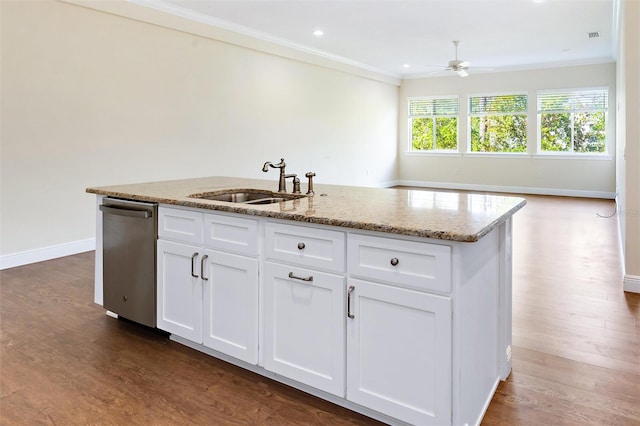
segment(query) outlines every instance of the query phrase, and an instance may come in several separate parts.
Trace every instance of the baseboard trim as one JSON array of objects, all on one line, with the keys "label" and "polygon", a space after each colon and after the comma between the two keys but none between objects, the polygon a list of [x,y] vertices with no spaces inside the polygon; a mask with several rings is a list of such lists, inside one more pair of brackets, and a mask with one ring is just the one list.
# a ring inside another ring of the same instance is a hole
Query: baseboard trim
[{"label": "baseboard trim", "polygon": [[0,256],[0,270],[16,267],[38,262],[90,251],[95,250],[96,242],[95,238],[82,240],[66,243],[5,255]]},{"label": "baseboard trim", "polygon": [[373,187],[380,188],[390,188],[394,186],[400,185],[402,184],[397,182],[399,181],[386,181],[384,182],[380,182],[373,185]]},{"label": "baseboard trim", "polygon": [[625,274],[623,280],[623,290],[626,292],[640,293],[640,276]]},{"label": "baseboard trim", "polygon": [[506,186],[472,184],[422,181],[404,180],[392,181],[393,186],[401,185],[404,186],[411,186],[431,188],[476,191],[523,194],[564,196],[588,198],[615,199],[616,192],[575,190],[571,189],[528,187]]}]

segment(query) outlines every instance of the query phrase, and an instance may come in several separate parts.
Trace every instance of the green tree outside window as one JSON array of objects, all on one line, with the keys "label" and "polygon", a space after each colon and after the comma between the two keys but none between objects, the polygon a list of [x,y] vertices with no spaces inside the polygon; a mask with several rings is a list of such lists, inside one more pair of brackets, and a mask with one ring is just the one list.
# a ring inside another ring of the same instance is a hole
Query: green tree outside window
[{"label": "green tree outside window", "polygon": [[538,92],[538,115],[540,122],[540,136],[541,150],[549,152],[584,153],[606,153],[606,114],[608,102],[608,89],[578,89],[578,90],[543,92]]},{"label": "green tree outside window", "polygon": [[458,98],[417,98],[409,100],[409,115],[411,130],[410,150],[415,152],[426,151],[455,151],[458,147]]},{"label": "green tree outside window", "polygon": [[527,95],[510,95],[482,96],[470,97],[470,124],[471,152],[527,152]]}]

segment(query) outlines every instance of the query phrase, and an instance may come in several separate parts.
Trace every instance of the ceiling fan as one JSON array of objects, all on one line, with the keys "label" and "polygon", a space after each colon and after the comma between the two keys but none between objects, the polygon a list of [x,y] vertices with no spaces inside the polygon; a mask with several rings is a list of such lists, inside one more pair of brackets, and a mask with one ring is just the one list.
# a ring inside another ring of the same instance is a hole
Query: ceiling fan
[{"label": "ceiling fan", "polygon": [[456,72],[460,77],[464,77],[468,76],[467,70],[471,63],[467,61],[462,61],[458,60],[458,47],[459,41],[453,41],[455,48],[455,59],[448,62],[448,66],[444,70],[451,70]]}]

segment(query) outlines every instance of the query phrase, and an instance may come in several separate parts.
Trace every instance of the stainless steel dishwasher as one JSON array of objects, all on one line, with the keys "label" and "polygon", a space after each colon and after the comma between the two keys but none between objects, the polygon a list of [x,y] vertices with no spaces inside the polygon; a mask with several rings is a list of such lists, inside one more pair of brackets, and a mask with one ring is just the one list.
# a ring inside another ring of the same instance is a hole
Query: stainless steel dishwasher
[{"label": "stainless steel dishwasher", "polygon": [[100,207],[103,217],[103,304],[104,308],[132,321],[152,327],[156,327],[156,253],[157,231],[157,204],[115,199],[105,197]]}]

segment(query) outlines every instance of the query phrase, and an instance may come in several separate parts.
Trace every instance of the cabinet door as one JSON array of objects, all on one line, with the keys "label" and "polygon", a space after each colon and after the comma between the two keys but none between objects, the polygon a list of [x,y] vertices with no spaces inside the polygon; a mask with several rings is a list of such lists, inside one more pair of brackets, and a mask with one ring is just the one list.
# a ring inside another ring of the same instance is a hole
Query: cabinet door
[{"label": "cabinet door", "polygon": [[264,282],[264,365],[266,369],[321,390],[343,397],[345,388],[345,306],[344,277],[268,262],[265,267]]},{"label": "cabinet door", "polygon": [[171,242],[163,240],[158,240],[157,248],[158,252],[157,263],[157,327],[168,332],[198,343],[202,343],[202,282],[199,277],[200,269],[200,260],[203,253],[201,248],[194,246]]},{"label": "cabinet door", "polygon": [[349,280],[348,287],[351,318],[347,319],[347,399],[380,412],[412,424],[429,425],[443,425],[451,423],[451,341],[451,299],[395,287],[356,280]]},{"label": "cabinet door", "polygon": [[203,345],[252,364],[258,364],[258,263],[256,259],[216,251],[208,250],[204,252],[207,256],[202,276],[204,291],[203,322]]}]

